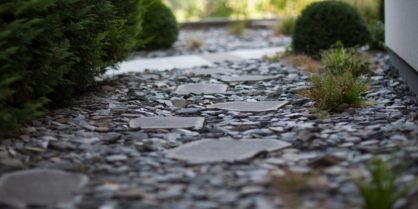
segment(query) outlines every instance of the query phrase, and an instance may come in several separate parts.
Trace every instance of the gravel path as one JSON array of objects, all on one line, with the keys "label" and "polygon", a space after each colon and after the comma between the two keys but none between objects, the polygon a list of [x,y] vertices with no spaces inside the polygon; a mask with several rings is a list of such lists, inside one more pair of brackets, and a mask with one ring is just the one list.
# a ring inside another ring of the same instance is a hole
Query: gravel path
[{"label": "gravel path", "polygon": [[[241,49],[252,49],[272,47],[282,46],[290,41],[290,39],[285,37],[278,37],[274,35],[272,30],[264,29],[247,29],[243,35],[239,36],[232,35],[227,29],[219,28],[213,28],[206,30],[181,30],[177,41],[172,48],[168,49],[151,51],[141,51],[134,53],[131,57],[131,59],[139,57],[145,57],[149,58],[156,57],[162,57],[184,55],[192,54],[213,53],[226,52]],[[201,42],[201,46],[197,48],[189,47],[193,39]]]},{"label": "gravel path", "polygon": [[[223,83],[217,75],[191,75],[181,70],[121,75],[111,83],[75,102],[73,106],[53,111],[24,128],[20,136],[4,140],[0,146],[0,153],[7,151],[9,155],[0,161],[0,174],[24,168],[49,168],[84,174],[90,177],[90,182],[81,193],[84,198],[75,208],[130,209],[186,209],[190,208],[203,209],[268,209],[281,208],[282,203],[290,201],[283,196],[278,195],[273,185],[272,176],[282,176],[287,171],[316,176],[311,190],[304,196],[300,195],[305,208],[348,208],[352,205],[358,205],[360,200],[352,178],[366,175],[365,167],[375,153],[385,159],[394,155],[401,161],[405,159],[412,163],[402,176],[401,181],[408,181],[418,174],[418,115],[418,108],[414,103],[415,96],[408,92],[406,85],[399,79],[397,74],[386,68],[387,56],[378,53],[375,57],[378,65],[371,76],[372,86],[366,97],[372,103],[368,107],[332,114],[330,118],[320,120],[308,111],[315,104],[309,99],[300,96],[296,93],[307,86],[308,76],[299,70],[279,63],[267,63],[261,60],[249,60],[237,63],[227,62],[219,64],[215,69],[230,69],[229,74],[247,74],[277,76],[275,80],[229,84],[226,93],[210,95],[172,95],[178,85],[192,83]],[[290,147],[277,151],[265,151],[250,159],[238,162],[191,165],[166,157],[167,151],[187,143],[207,138],[219,139],[224,137],[238,139],[272,139],[290,143]],[[204,117],[206,121],[203,129],[167,129],[150,131],[130,129],[128,124],[131,119],[144,116],[171,116]],[[243,101],[266,101],[271,100],[290,102],[276,111],[249,113],[205,109],[206,105],[220,102]]]}]

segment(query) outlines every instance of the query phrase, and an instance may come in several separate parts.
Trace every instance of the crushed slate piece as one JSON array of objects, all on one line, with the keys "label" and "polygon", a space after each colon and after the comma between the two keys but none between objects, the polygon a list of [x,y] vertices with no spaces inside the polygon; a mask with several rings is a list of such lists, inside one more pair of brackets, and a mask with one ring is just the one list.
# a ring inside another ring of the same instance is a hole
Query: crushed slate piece
[{"label": "crushed slate piece", "polygon": [[179,95],[198,94],[217,94],[226,92],[228,86],[224,84],[186,84],[184,85],[180,85],[174,93]]},{"label": "crushed slate piece", "polygon": [[247,160],[264,151],[270,151],[268,152],[279,150],[290,146],[290,143],[272,139],[245,139],[241,140],[227,139],[205,139],[197,141],[189,143],[168,151],[167,157],[174,159],[184,161],[191,164],[213,163],[220,162],[233,162]]},{"label": "crushed slate piece", "polygon": [[79,174],[75,174],[56,170],[50,170],[34,169],[32,170],[27,170],[4,174],[0,179],[0,202],[5,204],[17,206],[36,205],[67,204],[69,204],[74,201],[75,193],[87,184],[89,180],[87,176]]},{"label": "crushed slate piece", "polygon": [[287,104],[289,102],[285,101],[260,101],[258,102],[233,102],[221,103],[213,104],[206,107],[209,109],[218,109],[230,111],[247,112],[260,112],[277,110],[279,108]]},{"label": "crushed slate piece", "polygon": [[133,129],[167,129],[184,128],[188,128],[201,129],[203,126],[205,119],[202,117],[143,117],[135,119],[134,119],[129,122],[129,126]]},{"label": "crushed slate piece", "polygon": [[254,75],[241,75],[237,76],[224,76],[219,79],[225,82],[244,82],[261,81],[275,79],[278,77],[276,76],[272,76]]}]

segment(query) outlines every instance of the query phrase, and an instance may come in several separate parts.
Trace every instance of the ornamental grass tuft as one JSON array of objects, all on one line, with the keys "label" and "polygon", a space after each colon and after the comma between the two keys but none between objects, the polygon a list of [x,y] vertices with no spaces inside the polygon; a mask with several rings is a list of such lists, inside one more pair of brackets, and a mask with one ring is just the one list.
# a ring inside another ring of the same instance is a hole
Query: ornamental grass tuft
[{"label": "ornamental grass tuft", "polygon": [[354,76],[351,72],[347,72],[340,74],[335,75],[327,72],[328,73],[319,74],[311,76],[312,86],[305,94],[316,102],[316,107],[321,110],[328,111],[340,111],[348,107],[360,107],[364,105],[365,101],[361,96],[369,89],[369,82],[362,78],[358,78]]},{"label": "ornamental grass tuft", "polygon": [[321,58],[322,63],[329,72],[335,75],[344,73],[350,71],[353,76],[357,77],[361,75],[364,75],[370,72],[371,65],[369,57],[360,53],[354,48],[349,48],[337,47],[326,51],[322,53]]}]

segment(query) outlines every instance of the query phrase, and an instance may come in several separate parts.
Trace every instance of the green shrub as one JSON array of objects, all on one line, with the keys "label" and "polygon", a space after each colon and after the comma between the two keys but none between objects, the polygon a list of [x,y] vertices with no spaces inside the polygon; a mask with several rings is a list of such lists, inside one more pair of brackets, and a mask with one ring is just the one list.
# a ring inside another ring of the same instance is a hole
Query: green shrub
[{"label": "green shrub", "polygon": [[364,55],[357,52],[355,48],[351,48],[347,49],[342,47],[337,47],[323,52],[321,58],[322,63],[329,72],[335,75],[342,74],[348,71],[352,73],[356,77],[370,72],[370,65],[371,65],[369,57]]},{"label": "green shrub", "polygon": [[371,179],[370,183],[365,181],[357,183],[357,187],[364,201],[362,209],[395,209],[395,203],[402,198],[404,198],[413,187],[416,186],[416,182],[410,185],[406,186],[402,189],[399,189],[396,184],[397,177],[399,173],[395,171],[394,167],[380,160],[376,160],[370,169]]},{"label": "green shrub", "polygon": [[207,9],[204,15],[206,17],[229,17],[234,13],[234,9],[227,1],[223,0],[212,0],[210,1],[206,1],[206,9]]},{"label": "green shrub", "polygon": [[296,19],[295,17],[287,17],[278,21],[278,22],[275,28],[275,33],[279,35],[292,35],[293,32]]},{"label": "green shrub", "polygon": [[178,25],[175,17],[170,9],[159,0],[144,0],[147,7],[146,11],[144,15],[143,26],[143,33],[140,39],[149,39],[145,44],[145,49],[153,49],[168,48],[172,46],[177,39],[179,31]]},{"label": "green shrub", "polygon": [[357,78],[353,76],[351,72],[347,72],[340,74],[335,75],[331,73],[327,72],[323,74],[315,75],[311,76],[311,80],[313,85],[305,94],[316,102],[316,106],[319,110],[330,111],[336,111],[341,110],[347,106],[358,107],[363,105],[364,103],[362,96],[367,90],[369,85],[367,81],[361,78]]},{"label": "green shrub", "polygon": [[[115,7],[110,0],[33,0],[23,1],[5,0],[0,3],[0,28],[0,46],[3,50],[0,54],[0,135],[37,115],[42,111],[42,107],[49,101],[55,104],[61,104],[66,102],[75,94],[94,84],[95,77],[103,74],[107,69],[125,58],[132,47],[136,45],[136,37],[128,37],[127,34],[134,34],[140,32],[140,27],[134,27],[136,21],[140,20],[140,10],[135,9],[138,19],[125,19],[133,17],[127,14],[128,9],[124,10],[120,7]],[[131,8],[135,8],[141,1],[132,1]]]},{"label": "green shrub", "polygon": [[0,54],[0,81],[1,85],[0,96],[0,125],[0,135],[21,123],[40,113],[40,107],[46,103],[46,95],[51,92],[55,86],[63,81],[62,76],[66,73],[68,73],[75,62],[73,55],[69,50],[70,44],[68,40],[64,38],[64,25],[60,24],[63,21],[62,16],[59,12],[51,12],[55,6],[55,2],[50,0],[30,1],[19,1],[9,0],[1,2],[0,9],[0,28],[2,28],[0,35],[0,46],[3,50]]},{"label": "green shrub", "polygon": [[383,23],[379,21],[375,21],[369,24],[369,30],[371,34],[371,39],[369,44],[370,48],[370,49],[377,50],[385,50],[385,27]]},{"label": "green shrub", "polygon": [[321,51],[331,48],[335,43],[339,41],[346,47],[351,47],[368,43],[370,36],[367,26],[364,20],[362,19],[354,8],[343,2],[337,1],[323,1],[311,4],[305,9],[297,20],[295,26],[292,45],[295,52],[318,57]]}]

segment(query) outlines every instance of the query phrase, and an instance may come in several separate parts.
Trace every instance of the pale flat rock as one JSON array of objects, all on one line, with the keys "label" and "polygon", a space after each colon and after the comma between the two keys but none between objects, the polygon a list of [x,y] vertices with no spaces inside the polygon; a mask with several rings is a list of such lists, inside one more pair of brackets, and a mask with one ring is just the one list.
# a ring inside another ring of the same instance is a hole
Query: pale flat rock
[{"label": "pale flat rock", "polygon": [[183,84],[185,85],[180,85],[174,93],[179,95],[198,94],[214,94],[225,93],[227,89],[228,86],[224,84]]},{"label": "pale flat rock", "polygon": [[[286,46],[282,46],[280,47],[263,48],[259,49],[245,49],[237,50],[229,52],[229,54],[246,59],[259,59],[265,56],[271,56],[281,52],[285,52],[286,50]],[[291,42],[291,40],[285,40],[285,42]]]},{"label": "pale flat rock", "polygon": [[241,75],[237,76],[225,76],[220,78],[220,80],[227,82],[249,82],[260,81],[276,79],[277,77],[278,76],[273,76],[255,75]]},{"label": "pale flat rock", "polygon": [[75,193],[84,187],[89,181],[88,177],[84,175],[76,174],[55,170],[47,170],[35,169],[33,170],[29,170],[21,171],[5,174],[0,178],[0,202],[6,204],[18,206],[33,205],[69,204],[73,203]]},{"label": "pale flat rock", "polygon": [[201,129],[203,126],[205,119],[202,117],[143,117],[135,119],[134,119],[129,122],[130,127],[133,129],[169,129],[184,128],[188,128]]},{"label": "pale flat rock", "polygon": [[162,71],[169,70],[177,68],[191,68],[199,66],[209,66],[213,65],[213,63],[197,55],[182,55],[180,56],[165,57],[155,58],[142,58],[124,61],[125,62],[119,63],[118,71],[110,70],[105,75],[111,76],[119,74],[127,73],[132,72],[143,72],[148,69],[151,70],[155,70]]},{"label": "pale flat rock", "polygon": [[246,112],[260,112],[277,110],[279,108],[287,104],[289,102],[285,101],[260,101],[258,102],[235,102],[219,103],[207,106],[207,108],[212,109],[218,109],[231,111]]},{"label": "pale flat rock", "polygon": [[173,159],[184,161],[191,164],[213,163],[220,162],[233,162],[247,160],[262,152],[267,151],[269,152],[279,150],[290,146],[290,143],[272,139],[245,139],[241,140],[227,139],[205,139],[197,141],[191,142],[174,149],[168,151],[167,156]]},{"label": "pale flat rock", "polygon": [[224,74],[228,74],[233,72],[234,71],[230,69],[220,68],[201,68],[197,69],[190,69],[184,70],[185,73],[199,75],[209,75]]},{"label": "pale flat rock", "polygon": [[244,60],[243,58],[233,55],[232,55],[228,53],[206,53],[208,54],[204,54],[200,55],[200,57],[211,62],[215,62],[232,61],[240,61]]}]

